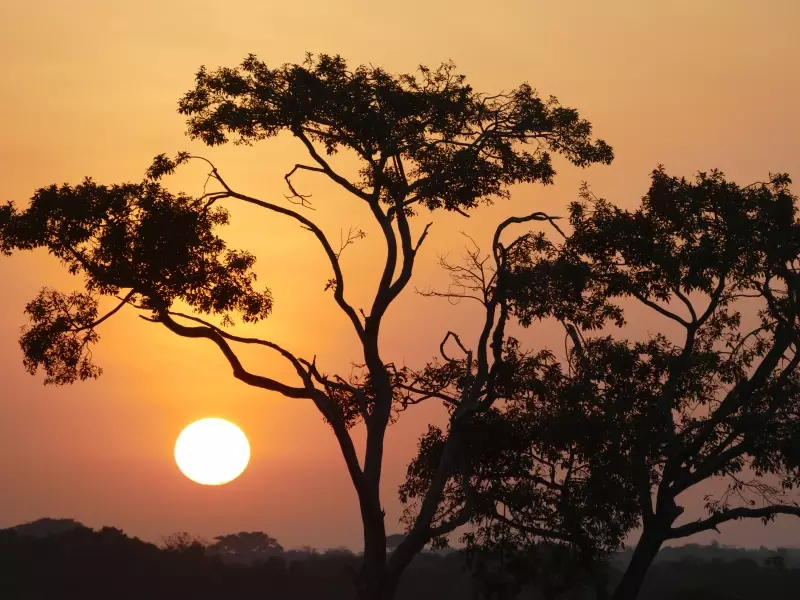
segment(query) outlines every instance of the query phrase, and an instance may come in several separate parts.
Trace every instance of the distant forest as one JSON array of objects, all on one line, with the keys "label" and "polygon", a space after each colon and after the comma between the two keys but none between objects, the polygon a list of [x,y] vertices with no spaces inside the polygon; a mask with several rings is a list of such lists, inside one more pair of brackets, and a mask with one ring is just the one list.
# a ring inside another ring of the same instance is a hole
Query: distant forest
[{"label": "distant forest", "polygon": [[[44,519],[0,531],[0,598],[6,600],[91,599],[226,599],[335,600],[356,598],[352,580],[360,565],[360,557],[345,548],[285,550],[274,538],[257,531],[221,536],[208,543],[184,533],[168,536],[160,546],[130,537],[112,526],[94,530],[69,519]],[[735,549],[714,543],[708,547],[692,544],[662,549],[648,575],[640,597],[655,600],[682,599],[697,600],[795,599],[800,588],[800,549]],[[559,589],[552,579],[526,585],[515,597],[493,592],[486,569],[481,569],[461,550],[424,552],[416,557],[401,583],[397,598],[419,600],[532,600],[537,599],[588,600],[597,597],[592,590]],[[609,565],[609,589],[615,585],[630,555],[630,549],[617,554]]]}]

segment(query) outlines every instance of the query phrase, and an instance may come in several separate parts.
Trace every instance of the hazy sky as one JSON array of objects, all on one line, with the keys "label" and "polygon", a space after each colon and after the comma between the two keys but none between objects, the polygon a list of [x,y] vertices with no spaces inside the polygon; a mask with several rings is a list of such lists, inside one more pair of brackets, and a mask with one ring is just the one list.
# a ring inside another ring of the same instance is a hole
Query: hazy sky
[{"label": "hazy sky", "polygon": [[[371,2],[364,0],[273,2],[41,0],[0,4],[0,198],[24,204],[36,188],[56,182],[78,183],[86,174],[103,183],[139,180],[155,154],[190,149],[214,160],[233,187],[272,200],[283,200],[283,175],[303,153],[291,139],[282,137],[248,148],[205,149],[187,139],[175,102],[191,85],[198,66],[234,65],[251,52],[272,65],[303,60],[305,51],[339,53],[354,64],[369,62],[397,72],[452,59],[479,91],[507,91],[523,81],[581,111],[617,152],[614,164],[585,170],[563,167],[553,187],[527,186],[515,190],[514,198],[470,217],[437,216],[411,285],[422,287],[444,283],[435,256],[462,248],[464,230],[486,245],[495,224],[505,216],[542,209],[558,215],[586,179],[600,196],[634,207],[647,188],[649,172],[660,162],[674,175],[719,167],[740,184],[762,179],[771,171],[787,171],[800,179],[800,39],[797,35],[800,5],[796,0],[541,1],[537,0]],[[177,530],[208,536],[245,529],[267,531],[287,546],[360,546],[361,534],[356,499],[333,436],[309,402],[283,399],[232,380],[228,366],[209,342],[180,339],[125,312],[103,326],[95,357],[105,372],[99,381],[48,389],[23,371],[17,341],[25,304],[45,284],[67,291],[77,285],[45,253],[0,259],[0,528],[44,516],[73,517],[91,526],[113,525],[152,541]],[[273,289],[275,313],[258,328],[260,334],[317,361],[329,371],[346,371],[357,356],[353,335],[322,287],[329,276],[324,257],[307,233],[276,217],[233,205],[233,224],[225,233],[233,245],[257,252],[260,281]],[[216,488],[195,485],[179,473],[171,455],[176,436],[187,423],[206,416],[225,417],[242,426],[254,450],[249,469],[234,483]],[[448,327],[470,334],[469,308],[422,298],[409,291],[391,310],[383,333],[384,357],[413,366],[432,356]],[[400,512],[396,491],[419,435],[442,411],[427,406],[406,415],[388,434],[384,494],[390,531]],[[309,176],[296,180],[304,192],[313,192],[318,220],[333,238],[350,225],[369,226],[368,214],[334,188]],[[350,248],[343,259],[356,306],[374,286],[380,244],[374,235]],[[800,522],[787,518],[765,529],[759,522],[726,525],[721,543],[793,545],[800,534]],[[192,194],[202,190],[204,171],[190,168],[170,180],[170,185]],[[523,336],[531,343],[557,345],[564,339],[552,326],[535,326]],[[247,355],[251,369],[291,377],[273,355]],[[658,326],[650,319],[638,332]]]}]

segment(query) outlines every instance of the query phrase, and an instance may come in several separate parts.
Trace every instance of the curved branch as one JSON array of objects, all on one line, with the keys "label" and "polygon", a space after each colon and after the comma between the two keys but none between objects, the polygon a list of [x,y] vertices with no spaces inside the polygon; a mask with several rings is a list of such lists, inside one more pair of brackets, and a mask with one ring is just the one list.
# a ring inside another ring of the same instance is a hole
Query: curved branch
[{"label": "curved branch", "polygon": [[704,312],[700,317],[695,319],[698,326],[702,326],[713,314],[719,305],[726,286],[726,276],[724,273],[720,278],[716,287],[712,294],[711,299],[708,306]]},{"label": "curved branch", "polygon": [[313,159],[319,164],[322,172],[335,182],[352,194],[368,202],[371,200],[371,196],[358,188],[346,179],[334,171],[327,162],[318,152],[311,141],[300,129],[293,130],[293,134],[300,139]]},{"label": "curved branch", "polygon": [[412,241],[409,222],[400,202],[397,202],[397,225],[401,243],[402,255],[402,261],[401,272],[387,290],[385,301],[387,307],[400,293],[405,288],[411,277],[416,256],[417,249],[427,236],[428,231],[430,224],[426,225],[415,247]]},{"label": "curved branch", "polygon": [[555,221],[560,219],[560,217],[552,217],[543,212],[537,211],[526,216],[518,217],[513,216],[500,223],[496,229],[492,245],[494,251],[500,246],[500,238],[505,229],[512,224],[520,224],[532,221],[548,221],[561,236],[565,238],[567,237]]},{"label": "curved branch", "polygon": [[471,352],[463,344],[457,334],[449,330],[446,335],[440,344],[440,352],[443,358],[452,363],[455,359],[448,357],[445,351],[445,346],[448,340],[452,337],[462,351],[469,357],[471,357]]},{"label": "curved branch", "polygon": [[305,201],[312,196],[298,193],[292,184],[291,179],[292,175],[298,170],[305,170],[315,172],[320,172],[325,173],[324,169],[301,164],[296,164],[284,177],[285,180],[292,194],[293,195],[286,198],[291,201],[295,197],[299,201],[295,203],[301,205],[304,207],[314,209]]},{"label": "curved branch", "polygon": [[304,387],[300,388],[287,385],[271,378],[253,374],[247,371],[224,337],[213,328],[205,326],[186,326],[177,322],[166,312],[162,312],[157,317],[150,319],[146,317],[140,317],[146,320],[161,323],[171,331],[183,337],[192,338],[203,338],[208,339],[215,343],[220,349],[232,368],[234,377],[252,386],[276,392],[290,398],[312,399],[312,391]]},{"label": "curved branch", "polygon": [[[311,399],[319,411],[326,417],[334,432],[345,460],[348,471],[357,493],[363,494],[363,475],[352,439],[336,407],[324,393],[310,385],[303,388],[292,387],[269,378],[252,374],[246,371],[226,340],[228,334],[211,325],[195,327],[182,325],[173,320],[168,313],[163,313],[153,320],[142,316],[145,320],[162,323],[173,332],[184,337],[209,339],[218,345],[232,367],[236,378],[252,386],[277,392],[287,397],[296,398]],[[290,356],[300,364],[300,360],[295,358],[290,353],[269,342],[252,338],[230,337],[242,342],[262,344],[277,350],[289,358]],[[180,315],[192,319],[196,318]]]},{"label": "curved branch", "polygon": [[698,319],[697,314],[691,301],[676,287],[673,291],[675,294],[687,308],[690,314],[693,323],[697,323]]},{"label": "curved branch", "polygon": [[124,305],[128,304],[129,300],[136,294],[135,290],[131,290],[124,298],[121,298],[121,302],[114,308],[102,317],[95,321],[89,325],[76,329],[70,330],[77,333],[88,329],[93,329],[101,324],[118,312]]},{"label": "curved branch", "polygon": [[767,507],[755,508],[739,507],[721,511],[705,519],[700,520],[677,527],[671,528],[666,539],[674,539],[686,537],[704,531],[715,529],[719,525],[728,521],[749,518],[769,518],[779,514],[793,515],[800,517],[800,507],[795,505],[775,505]]},{"label": "curved branch", "polygon": [[235,198],[292,218],[299,222],[316,236],[323,248],[333,268],[336,284],[334,291],[334,297],[337,303],[349,318],[361,339],[363,339],[364,327],[355,310],[344,298],[344,279],[340,264],[336,254],[324,233],[320,228],[309,219],[293,210],[289,209],[243,194],[234,191],[220,175],[216,167],[207,158],[191,156],[190,158],[196,158],[204,161],[211,165],[213,176],[224,188],[228,197]]},{"label": "curved branch", "polygon": [[415,405],[420,403],[427,399],[434,398],[438,399],[452,406],[457,406],[459,402],[458,399],[443,393],[441,391],[421,389],[409,384],[398,383],[397,386],[400,389],[410,393],[416,394],[419,396],[415,398],[406,397],[402,399],[403,405]]},{"label": "curved branch", "polygon": [[303,380],[307,387],[311,387],[311,381],[308,373],[303,367],[302,361],[291,353],[277,344],[262,339],[256,338],[244,337],[233,335],[210,323],[197,317],[173,311],[168,311],[169,315],[179,317],[196,322],[213,330],[222,337],[228,340],[241,343],[262,345],[276,351],[289,361]]},{"label": "curved branch", "polygon": [[[370,202],[369,206],[380,226],[387,245],[387,257],[370,313],[372,319],[377,326],[393,298],[392,293],[394,275],[397,265],[398,251],[397,242],[391,220],[381,209],[377,202]],[[403,244],[404,256],[405,254],[405,244]]]}]

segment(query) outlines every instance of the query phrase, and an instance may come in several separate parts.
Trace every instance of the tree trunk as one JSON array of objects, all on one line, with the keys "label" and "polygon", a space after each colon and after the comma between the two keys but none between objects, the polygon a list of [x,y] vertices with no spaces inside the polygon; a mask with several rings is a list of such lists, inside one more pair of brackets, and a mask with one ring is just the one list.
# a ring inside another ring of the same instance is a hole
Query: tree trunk
[{"label": "tree trunk", "polygon": [[379,504],[378,486],[374,485],[362,490],[361,505],[361,513],[364,538],[364,550],[362,568],[356,582],[357,596],[358,600],[392,600],[397,586],[398,577],[393,577],[387,566],[386,535],[383,514]]},{"label": "tree trunk", "polygon": [[647,572],[654,560],[664,540],[663,536],[657,533],[649,532],[645,529],[634,551],[631,561],[613,595],[613,600],[636,600],[639,594]]},{"label": "tree trunk", "polygon": [[399,579],[392,576],[387,567],[385,555],[382,559],[379,552],[369,552],[365,547],[362,569],[356,581],[357,600],[393,600]]}]

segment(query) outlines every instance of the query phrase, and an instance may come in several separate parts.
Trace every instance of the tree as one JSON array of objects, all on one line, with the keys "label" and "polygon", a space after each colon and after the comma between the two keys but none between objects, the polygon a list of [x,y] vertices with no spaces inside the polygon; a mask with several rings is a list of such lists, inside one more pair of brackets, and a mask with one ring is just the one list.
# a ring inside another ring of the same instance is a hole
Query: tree
[{"label": "tree", "polygon": [[[508,363],[516,367],[508,379],[524,381],[493,418],[507,431],[521,431],[520,435],[495,436],[484,450],[502,458],[482,463],[471,486],[484,496],[475,515],[498,521],[497,505],[507,506],[510,514],[499,522],[515,531],[597,549],[610,548],[638,523],[643,532],[614,596],[615,600],[636,599],[648,569],[664,541],[686,537],[733,520],[753,517],[767,521],[782,513],[800,516],[800,506],[788,495],[800,481],[800,380],[798,376],[800,228],[797,218],[797,198],[790,193],[788,175],[772,175],[769,181],[742,187],[726,180],[721,172],[700,173],[694,181],[669,176],[659,167],[639,210],[624,211],[586,190],[570,208],[571,234],[554,244],[542,233],[520,238],[506,270],[509,309],[525,326],[540,318],[555,318],[564,325],[569,346],[562,360],[550,352],[531,355],[509,353]],[[625,309],[652,313],[646,329],[656,329],[659,317],[680,333],[676,342],[662,331],[638,340],[586,333],[608,325],[625,326]],[[711,478],[727,483],[723,494],[706,498],[707,518],[676,525],[684,510],[677,496]],[[428,473],[410,468],[408,485],[423,487]],[[414,464],[422,464],[433,442],[429,436]],[[492,426],[486,414],[472,425],[485,432]],[[604,530],[603,522],[619,525]],[[485,465],[497,466],[484,474]]]},{"label": "tree", "polygon": [[234,534],[227,534],[214,538],[214,543],[208,547],[208,554],[220,556],[223,560],[231,560],[244,563],[263,562],[270,557],[283,555],[283,547],[276,539],[262,532],[241,532]]},{"label": "tree", "polygon": [[[607,577],[605,561],[636,523],[635,492],[622,478],[611,479],[610,455],[601,451],[605,441],[601,424],[587,430],[585,408],[579,398],[586,390],[572,388],[552,350],[526,351],[519,340],[495,328],[492,337],[492,374],[480,388],[480,399],[488,408],[460,427],[464,459],[444,486],[446,491],[436,518],[443,519],[469,502],[472,507],[471,530],[462,537],[470,553],[504,565],[502,576],[520,579],[522,583],[536,582],[547,597],[591,585],[600,599],[606,597]],[[521,282],[520,262],[537,250],[547,251],[548,243],[543,233],[527,233],[506,244],[499,243],[503,231],[514,219],[498,227],[492,253],[485,256],[473,242],[465,254],[466,264],[454,264],[442,259],[442,265],[452,276],[451,292],[427,292],[429,296],[476,300],[485,306],[489,328],[492,310],[499,310],[504,320],[515,319],[527,327],[532,322],[520,303],[521,285],[542,301],[555,301],[556,286],[550,284],[544,268],[534,282]],[[476,360],[455,332],[449,332],[441,347],[442,357],[409,376],[410,384],[449,399],[451,412],[459,407],[458,397],[475,382]],[[409,467],[400,495],[411,521],[415,516],[418,499],[423,496],[436,472],[450,432],[432,426],[419,442],[419,452]],[[620,311],[595,293],[580,303],[562,291],[569,302],[562,302],[560,317],[574,337],[579,333],[567,319],[596,327],[606,318],[621,319]],[[551,269],[554,282],[562,287],[577,284],[584,276],[579,265],[558,264]],[[555,219],[540,215],[558,233],[562,232]],[[453,349],[445,346],[452,339]]]},{"label": "tree", "polygon": [[[387,561],[384,515],[380,500],[384,437],[394,411],[431,396],[424,389],[401,387],[407,376],[385,359],[379,342],[382,317],[410,281],[419,248],[431,224],[412,234],[413,216],[423,211],[448,210],[466,214],[480,205],[508,196],[510,186],[519,183],[551,183],[555,173],[550,154],[557,153],[579,167],[612,161],[612,149],[601,140],[592,140],[591,124],[553,98],[543,101],[527,83],[508,93],[489,95],[475,92],[449,63],[434,69],[420,67],[416,75],[392,75],[379,68],[362,66],[351,71],[339,56],[309,56],[303,64],[270,68],[251,54],[238,68],[199,69],[195,87],[180,100],[179,111],[188,117],[188,134],[212,146],[234,141],[247,144],[288,131],[307,151],[309,162],[295,165],[284,176],[291,195],[278,204],[237,192],[209,160],[184,154],[157,157],[143,182],[105,186],[88,179],[79,185],[41,188],[24,211],[9,203],[0,209],[0,244],[5,252],[45,247],[74,273],[84,276],[85,290],[68,294],[45,289],[25,308],[33,323],[21,336],[25,367],[32,373],[44,368],[45,383],[64,384],[100,375],[89,348],[98,341],[97,327],[123,308],[140,310],[144,319],[184,337],[212,341],[230,365],[234,376],[246,384],[314,403],[335,434],[358,498],[364,531],[364,565],[357,585],[360,599],[391,598],[402,571],[425,544],[469,520],[470,505],[447,521],[433,525],[446,482],[463,458],[459,427],[488,406],[480,392],[492,374],[490,346],[493,331],[503,332],[506,316],[496,305],[475,350],[475,380],[451,418],[451,436],[407,536]],[[252,253],[228,249],[216,232],[229,218],[222,204],[237,201],[260,207],[271,218],[282,216],[314,235],[333,271],[327,285],[363,348],[363,372],[352,378],[326,375],[317,364],[267,340],[235,335],[227,327],[237,317],[246,322],[258,322],[270,313],[273,298],[268,290],[256,289]],[[352,232],[338,250],[307,215],[308,197],[297,190],[292,178],[299,171],[326,177],[369,208],[386,244],[385,263],[371,306],[358,310],[349,303],[339,253],[362,234]],[[168,192],[158,181],[187,161],[206,161],[216,189],[196,198]],[[285,357],[298,376],[294,383],[245,370],[236,353],[237,344],[257,344]],[[356,178],[336,171],[326,157],[347,150],[361,162]],[[358,422],[366,427],[366,442],[361,461],[349,431]],[[101,315],[98,298],[117,297],[118,305]],[[178,300],[195,311],[191,314],[175,310]],[[204,314],[222,318],[222,327],[209,321]]]},{"label": "tree", "polygon": [[163,547],[166,551],[178,554],[200,558],[205,557],[209,544],[203,539],[185,532],[176,532],[164,538]]}]

